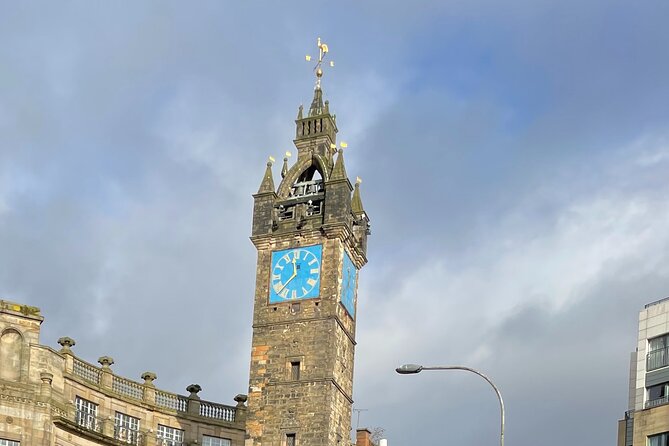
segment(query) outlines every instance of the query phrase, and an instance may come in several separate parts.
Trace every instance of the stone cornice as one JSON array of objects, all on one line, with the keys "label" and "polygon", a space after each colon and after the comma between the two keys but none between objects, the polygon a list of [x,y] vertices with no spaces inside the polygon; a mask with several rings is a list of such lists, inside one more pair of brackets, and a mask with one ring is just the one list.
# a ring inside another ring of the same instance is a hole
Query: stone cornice
[{"label": "stone cornice", "polygon": [[338,315],[328,315],[330,316],[315,317],[297,318],[289,320],[284,320],[272,322],[268,322],[259,324],[253,324],[252,327],[253,329],[270,327],[280,325],[285,325],[299,323],[321,321],[331,320],[335,320],[335,321],[349,339],[353,345],[357,344],[353,335],[348,331]]}]

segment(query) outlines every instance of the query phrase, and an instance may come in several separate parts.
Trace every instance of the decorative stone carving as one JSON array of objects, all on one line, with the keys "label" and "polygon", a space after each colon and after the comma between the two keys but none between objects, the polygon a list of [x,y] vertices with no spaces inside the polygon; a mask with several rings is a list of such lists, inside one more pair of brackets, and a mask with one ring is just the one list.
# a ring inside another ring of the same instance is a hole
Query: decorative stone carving
[{"label": "decorative stone carving", "polygon": [[190,393],[189,398],[192,398],[199,399],[198,393],[202,390],[201,386],[197,384],[191,384],[185,389]]},{"label": "decorative stone carving", "polygon": [[49,385],[49,387],[52,383],[53,379],[53,374],[46,372],[41,372],[40,374],[40,378],[43,384]]},{"label": "decorative stone carving", "polygon": [[155,372],[147,371],[142,374],[140,378],[144,380],[144,386],[154,387],[153,381],[158,378]]},{"label": "decorative stone carving", "polygon": [[114,361],[112,357],[108,356],[103,356],[98,359],[98,363],[100,363],[101,364],[103,369],[109,369],[112,364],[113,366],[114,362]]},{"label": "decorative stone carving", "polygon": [[61,353],[71,353],[71,347],[75,346],[76,344],[75,340],[69,337],[62,337],[57,340],[58,344],[62,346]]},{"label": "decorative stone carving", "polygon": [[239,394],[234,397],[234,401],[237,402],[237,407],[243,407],[248,398],[248,396],[244,394]]}]

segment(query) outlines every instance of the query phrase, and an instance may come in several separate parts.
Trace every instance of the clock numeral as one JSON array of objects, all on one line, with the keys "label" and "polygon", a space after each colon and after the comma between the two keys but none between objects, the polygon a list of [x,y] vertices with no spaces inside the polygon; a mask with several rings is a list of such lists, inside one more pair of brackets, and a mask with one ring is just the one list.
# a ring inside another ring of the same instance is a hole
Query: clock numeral
[{"label": "clock numeral", "polygon": [[281,275],[279,274],[272,274],[272,281],[276,281],[281,279]]},{"label": "clock numeral", "polygon": [[317,274],[319,273],[319,269],[317,268],[313,268],[315,269],[311,269],[310,272],[312,274]]},{"label": "clock numeral", "polygon": [[302,291],[303,295],[306,295],[308,291],[305,287],[302,287]]},{"label": "clock numeral", "polygon": [[307,279],[307,284],[312,287],[316,285],[315,284],[318,282],[314,279],[311,278]]},{"label": "clock numeral", "polygon": [[277,293],[282,290],[283,286],[284,285],[280,282],[276,282],[273,286],[274,291]]},{"label": "clock numeral", "polygon": [[292,299],[296,299],[297,297],[297,292],[296,290],[292,290],[291,297]]},{"label": "clock numeral", "polygon": [[294,253],[294,260],[299,260],[300,258],[300,252],[299,250],[295,250]]},{"label": "clock numeral", "polygon": [[286,263],[292,262],[291,261],[289,257],[289,254],[285,254],[281,259],[282,260]]},{"label": "clock numeral", "polygon": [[309,262],[308,263],[310,266],[315,263],[319,261],[317,260],[319,259],[315,258],[313,259]]},{"label": "clock numeral", "polygon": [[284,287],[279,294],[279,292],[277,292],[283,299],[287,298],[288,293],[288,289],[287,289]]}]

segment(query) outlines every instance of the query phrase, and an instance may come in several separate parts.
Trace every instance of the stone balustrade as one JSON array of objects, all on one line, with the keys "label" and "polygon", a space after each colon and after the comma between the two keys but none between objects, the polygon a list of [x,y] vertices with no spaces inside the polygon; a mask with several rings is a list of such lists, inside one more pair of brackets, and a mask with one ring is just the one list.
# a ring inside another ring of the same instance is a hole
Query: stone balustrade
[{"label": "stone balustrade", "polygon": [[59,344],[63,347],[60,352],[66,359],[65,373],[87,384],[100,389],[101,391],[154,406],[157,410],[170,411],[192,415],[214,420],[229,422],[242,422],[245,415],[245,407],[246,395],[239,395],[235,396],[236,406],[230,406],[213,402],[201,400],[197,394],[201,389],[200,385],[194,384],[188,386],[189,396],[180,395],[155,388],[153,381],[158,378],[154,372],[146,372],[142,374],[143,384],[114,374],[110,368],[114,363],[113,357],[105,356],[99,358],[100,367],[95,366],[75,356],[71,348],[76,344],[73,339],[65,337],[58,340]]}]

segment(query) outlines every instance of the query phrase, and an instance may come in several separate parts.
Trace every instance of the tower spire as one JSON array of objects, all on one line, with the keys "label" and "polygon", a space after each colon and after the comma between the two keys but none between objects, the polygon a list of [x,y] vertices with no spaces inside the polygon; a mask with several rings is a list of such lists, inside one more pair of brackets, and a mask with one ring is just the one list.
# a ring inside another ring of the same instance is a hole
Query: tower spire
[{"label": "tower spire", "polygon": [[261,183],[260,187],[258,191],[259,194],[266,193],[274,193],[275,191],[273,176],[272,171],[272,166],[275,158],[269,157],[267,164],[266,170]]}]

